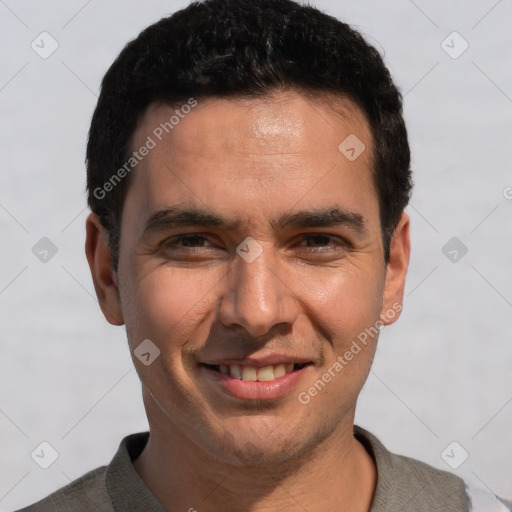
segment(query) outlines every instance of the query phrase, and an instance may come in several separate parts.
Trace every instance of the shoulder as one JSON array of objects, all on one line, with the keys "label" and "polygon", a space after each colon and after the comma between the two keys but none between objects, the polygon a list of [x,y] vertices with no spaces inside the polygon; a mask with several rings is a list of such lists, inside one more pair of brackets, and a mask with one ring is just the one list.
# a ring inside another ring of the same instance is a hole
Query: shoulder
[{"label": "shoulder", "polygon": [[81,477],[49,495],[40,501],[22,509],[16,512],[113,512],[114,510],[106,488],[105,479],[106,466],[103,466],[87,473]]},{"label": "shoulder", "polygon": [[434,511],[453,512],[511,512],[511,504],[491,493],[477,489],[466,484],[464,480],[453,474],[433,467],[418,460],[389,452],[375,436],[363,429],[356,426],[353,431],[356,437],[373,457],[377,466],[378,480],[371,512],[378,512],[386,510],[415,510],[415,512],[430,512]]},{"label": "shoulder", "polygon": [[402,456],[393,455],[395,468],[409,475],[409,484],[414,485],[414,482],[411,481],[411,477],[419,482],[423,492],[427,492],[438,498],[442,497],[447,500],[453,498],[457,495],[461,496],[460,505],[465,501],[465,505],[467,512],[512,512],[512,503],[505,500],[486,490],[481,489],[469,484],[465,481],[454,474],[437,469],[422,462],[417,460]]},{"label": "shoulder", "polygon": [[373,457],[377,467],[378,478],[374,498],[372,512],[384,510],[414,510],[421,512],[442,510],[444,512],[468,512],[464,481],[451,473],[437,469],[418,460],[390,452],[374,435],[359,427],[355,427],[354,432],[356,437]]},{"label": "shoulder", "polygon": [[141,453],[149,438],[149,432],[140,432],[142,433],[127,435],[121,442],[116,453],[108,466],[103,466],[91,471],[36,503],[16,512],[113,512],[123,510],[141,510],[164,511],[160,504],[145,485],[134,468],[132,463]]}]

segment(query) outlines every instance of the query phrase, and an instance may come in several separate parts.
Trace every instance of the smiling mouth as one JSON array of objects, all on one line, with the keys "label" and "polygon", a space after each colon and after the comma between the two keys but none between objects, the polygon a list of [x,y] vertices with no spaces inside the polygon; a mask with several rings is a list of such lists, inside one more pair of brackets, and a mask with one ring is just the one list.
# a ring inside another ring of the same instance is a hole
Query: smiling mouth
[{"label": "smiling mouth", "polygon": [[220,365],[202,363],[201,365],[207,368],[235,379],[252,382],[260,381],[265,382],[276,380],[290,373],[292,373],[312,364],[313,363],[284,363],[266,366],[257,368],[258,367],[234,364],[218,364]]}]

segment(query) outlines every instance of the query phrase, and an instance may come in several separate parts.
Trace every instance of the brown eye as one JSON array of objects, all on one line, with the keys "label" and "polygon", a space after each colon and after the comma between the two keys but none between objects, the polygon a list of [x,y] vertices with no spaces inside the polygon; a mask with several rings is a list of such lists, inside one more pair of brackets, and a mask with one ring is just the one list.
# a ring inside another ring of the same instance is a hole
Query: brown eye
[{"label": "brown eye", "polygon": [[299,243],[300,248],[304,248],[319,249],[323,247],[330,249],[345,248],[347,247],[347,243],[342,239],[336,236],[321,234],[317,234],[305,235]]},{"label": "brown eye", "polygon": [[180,262],[184,264],[196,264],[210,262],[220,260],[226,256],[226,252],[218,242],[212,240],[210,236],[206,236],[196,233],[186,233],[188,234],[177,235],[170,237],[160,243],[160,254],[164,259],[169,261]]},{"label": "brown eye", "polygon": [[197,235],[183,235],[178,237],[175,241],[177,244],[181,243],[183,247],[199,247],[197,246],[204,247],[204,242],[208,241],[207,239],[201,236]]},{"label": "brown eye", "polygon": [[309,260],[313,263],[327,262],[333,260],[344,258],[347,254],[348,249],[352,246],[346,240],[338,236],[320,233],[314,233],[310,234],[302,235],[294,247],[295,255],[304,260]]},{"label": "brown eye", "polygon": [[306,246],[311,247],[325,246],[332,242],[331,237],[330,237],[326,235],[312,235],[305,237],[306,242]]}]

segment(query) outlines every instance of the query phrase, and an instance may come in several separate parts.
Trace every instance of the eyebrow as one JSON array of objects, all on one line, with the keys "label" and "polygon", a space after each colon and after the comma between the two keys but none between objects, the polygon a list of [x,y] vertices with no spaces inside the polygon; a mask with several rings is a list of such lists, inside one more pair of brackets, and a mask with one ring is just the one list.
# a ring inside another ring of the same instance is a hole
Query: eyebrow
[{"label": "eyebrow", "polygon": [[[302,210],[295,212],[288,212],[270,221],[270,225],[275,231],[287,228],[303,228],[332,227],[342,225],[347,227],[361,235],[367,234],[368,230],[364,218],[361,214],[338,207],[334,206],[326,208]],[[210,211],[193,207],[170,207],[158,211],[151,215],[144,226],[144,234],[149,234],[173,228],[199,226],[207,228],[213,227],[228,230],[235,230],[241,228],[244,223],[240,220],[230,220]]]},{"label": "eyebrow", "polygon": [[191,207],[170,207],[159,211],[151,215],[145,225],[144,234],[148,234],[166,229],[177,227],[202,226],[203,227],[215,227],[227,230],[233,230],[240,227],[242,221],[229,221],[211,212]]},{"label": "eyebrow", "polygon": [[303,210],[292,213],[285,213],[276,220],[270,221],[274,230],[295,227],[306,227],[310,228],[321,227],[332,227],[340,225],[344,225],[360,234],[367,234],[368,230],[364,218],[361,214],[334,206],[323,209],[317,209]]}]

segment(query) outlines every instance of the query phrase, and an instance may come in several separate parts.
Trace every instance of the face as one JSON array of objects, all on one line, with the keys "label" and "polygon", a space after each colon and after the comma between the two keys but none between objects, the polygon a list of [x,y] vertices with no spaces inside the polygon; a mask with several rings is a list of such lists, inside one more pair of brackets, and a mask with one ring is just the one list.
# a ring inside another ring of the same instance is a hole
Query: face
[{"label": "face", "polygon": [[[144,340],[151,340],[148,366],[133,356],[143,387],[150,426],[181,438],[218,459],[237,464],[272,464],[299,456],[352,423],[356,399],[368,373],[375,350],[379,320],[389,324],[398,317],[408,257],[408,221],[404,214],[392,243],[389,264],[384,263],[377,195],[371,179],[371,134],[363,116],[356,106],[346,100],[341,113],[333,113],[326,103],[291,91],[259,99],[203,99],[167,133],[154,130],[169,120],[177,108],[152,104],[134,133],[133,148],[140,148],[151,138],[156,143],[135,169],[125,202],[121,230],[118,288],[108,281],[109,260],[105,249],[99,250],[90,240],[88,252],[102,309],[111,323],[125,323],[132,355]],[[354,160],[362,145],[338,146],[352,133],[367,148]],[[93,215],[89,220],[89,240],[96,226],[98,245],[102,245],[101,229]]]}]

